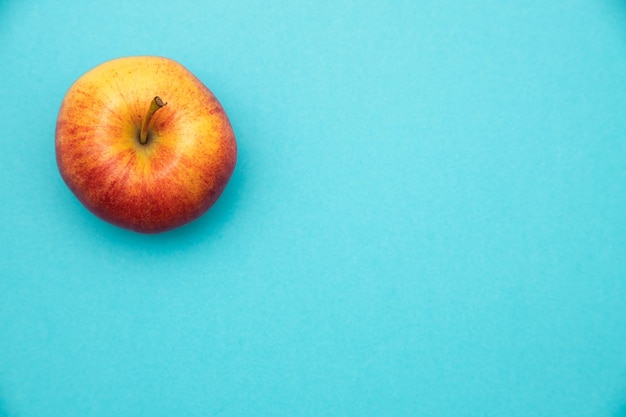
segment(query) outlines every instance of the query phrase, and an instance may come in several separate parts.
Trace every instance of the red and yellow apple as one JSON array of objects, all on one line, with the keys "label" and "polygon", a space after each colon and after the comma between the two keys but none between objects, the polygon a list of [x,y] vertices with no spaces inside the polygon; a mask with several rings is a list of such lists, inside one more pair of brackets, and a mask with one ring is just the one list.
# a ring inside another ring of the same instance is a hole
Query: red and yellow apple
[{"label": "red and yellow apple", "polygon": [[187,69],[175,61],[161,57],[142,56],[115,59],[95,67],[79,78],[69,89],[61,105],[56,128],[56,157],[60,174],[72,192],[95,215],[118,226],[143,233],[158,233],[181,226],[198,218],[212,206],[224,190],[234,170],[237,157],[237,146],[233,131],[224,109],[209,89]]}]

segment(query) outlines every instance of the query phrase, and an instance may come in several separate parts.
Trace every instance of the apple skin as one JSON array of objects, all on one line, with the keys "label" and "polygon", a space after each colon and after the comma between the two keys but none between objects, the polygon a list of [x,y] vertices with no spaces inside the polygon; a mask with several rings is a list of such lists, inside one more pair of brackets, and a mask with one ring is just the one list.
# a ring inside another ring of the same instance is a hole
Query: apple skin
[{"label": "apple skin", "polygon": [[[182,65],[168,58],[148,56],[116,58],[92,69],[77,80],[69,89],[61,105],[56,127],[56,159],[61,176],[75,196],[95,215],[117,226],[142,233],[158,233],[173,229],[197,219],[213,205],[225,188],[235,168],[237,157],[237,146],[233,130],[224,110],[218,100],[206,86]],[[138,139],[142,124],[151,102],[158,95],[167,105],[154,113],[148,128],[148,142],[142,145]]]}]

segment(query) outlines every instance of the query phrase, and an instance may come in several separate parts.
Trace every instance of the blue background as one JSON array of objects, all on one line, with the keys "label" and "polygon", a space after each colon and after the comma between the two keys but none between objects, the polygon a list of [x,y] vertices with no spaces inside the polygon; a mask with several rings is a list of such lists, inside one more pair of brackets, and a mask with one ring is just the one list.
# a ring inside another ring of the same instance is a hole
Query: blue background
[{"label": "blue background", "polygon": [[[323,1],[118,1],[114,2],[0,1],[0,417],[87,416],[626,416],[626,3],[619,1]],[[145,54],[169,56],[189,67],[219,97],[231,120],[239,143],[239,161],[232,180],[216,207],[195,223],[164,235],[144,236],[109,226],[84,209],[59,178],[54,155],[54,130],[58,110],[68,86],[88,69],[114,57]]]}]

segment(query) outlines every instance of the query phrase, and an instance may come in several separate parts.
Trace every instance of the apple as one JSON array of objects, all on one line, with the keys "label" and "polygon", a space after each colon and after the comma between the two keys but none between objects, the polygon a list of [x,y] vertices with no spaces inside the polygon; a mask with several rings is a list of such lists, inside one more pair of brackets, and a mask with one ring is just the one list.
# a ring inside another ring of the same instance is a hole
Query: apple
[{"label": "apple", "polygon": [[223,108],[211,91],[187,69],[176,61],[163,57],[139,56],[114,59],[92,69],[79,78],[68,90],[60,108],[56,128],[56,159],[61,176],[69,188],[84,205],[97,216],[117,226],[142,233],[159,233],[184,225],[198,218],[212,206],[224,190],[235,168],[237,156],[237,146],[232,127]]}]

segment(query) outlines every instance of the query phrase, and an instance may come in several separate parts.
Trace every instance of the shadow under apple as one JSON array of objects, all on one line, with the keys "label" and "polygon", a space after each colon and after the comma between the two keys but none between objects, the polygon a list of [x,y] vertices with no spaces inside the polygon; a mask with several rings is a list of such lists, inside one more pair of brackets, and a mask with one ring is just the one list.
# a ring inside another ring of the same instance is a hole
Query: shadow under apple
[{"label": "shadow under apple", "polygon": [[105,222],[85,210],[88,214],[94,218],[94,222],[98,222],[98,229],[114,242],[125,242],[129,247],[138,245],[145,249],[153,246],[161,251],[166,250],[170,246],[178,250],[198,244],[219,235],[222,229],[233,217],[236,211],[244,180],[242,172],[236,168],[225,190],[215,204],[199,218],[181,227],[159,234],[146,235],[123,229]]},{"label": "shadow under apple", "polygon": [[60,177],[56,185],[63,190],[62,210],[68,210],[70,216],[77,216],[73,221],[77,223],[75,233],[92,236],[94,240],[110,242],[111,244],[132,252],[151,253],[157,252],[163,254],[183,251],[212,240],[218,241],[226,224],[233,220],[237,211],[245,182],[245,173],[239,163],[221,196],[213,206],[199,218],[188,224],[173,230],[158,234],[142,234],[115,226],[97,217],[81,204],[65,185]]}]

